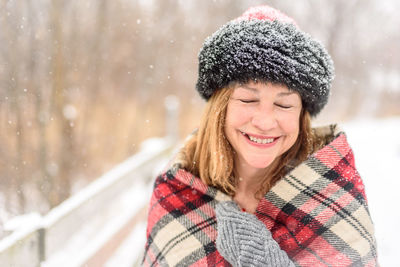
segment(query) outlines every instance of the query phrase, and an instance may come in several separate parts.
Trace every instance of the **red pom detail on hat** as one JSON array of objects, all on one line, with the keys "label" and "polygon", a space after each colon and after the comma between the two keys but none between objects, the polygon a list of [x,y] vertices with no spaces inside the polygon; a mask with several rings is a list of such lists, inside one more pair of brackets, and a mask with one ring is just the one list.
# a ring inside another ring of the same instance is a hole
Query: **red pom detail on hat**
[{"label": "red pom detail on hat", "polygon": [[295,21],[290,17],[278,10],[271,7],[267,5],[261,5],[263,6],[259,6],[251,7],[240,16],[237,20],[249,20],[253,19],[264,20],[274,21],[277,20],[281,22],[286,23],[292,24],[298,27]]}]

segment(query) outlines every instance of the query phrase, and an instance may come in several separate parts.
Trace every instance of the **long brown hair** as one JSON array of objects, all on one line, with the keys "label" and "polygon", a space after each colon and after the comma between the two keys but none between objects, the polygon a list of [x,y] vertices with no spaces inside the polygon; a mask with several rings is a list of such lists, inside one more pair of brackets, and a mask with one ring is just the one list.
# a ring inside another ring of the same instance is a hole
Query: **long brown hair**
[{"label": "long brown hair", "polygon": [[[229,99],[234,89],[234,85],[221,89],[215,92],[209,100],[206,106],[197,132],[187,141],[180,153],[178,161],[184,169],[199,177],[206,184],[215,187],[231,196],[235,195],[237,181],[234,177],[234,151],[225,136],[224,129],[226,113]],[[300,125],[298,138],[291,148],[273,162],[272,169],[269,174],[263,182],[255,197],[259,199],[263,197],[265,193],[269,191],[271,187],[289,171],[301,162],[305,160],[310,153],[315,149],[313,145],[315,137],[311,129],[310,115],[306,110],[302,109],[299,120]]]}]

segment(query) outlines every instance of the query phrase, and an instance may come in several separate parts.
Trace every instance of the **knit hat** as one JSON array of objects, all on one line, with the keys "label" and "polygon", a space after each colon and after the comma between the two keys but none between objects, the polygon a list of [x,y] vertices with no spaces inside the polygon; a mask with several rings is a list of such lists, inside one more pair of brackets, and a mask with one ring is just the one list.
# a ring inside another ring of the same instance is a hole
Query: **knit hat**
[{"label": "knit hat", "polygon": [[202,97],[208,100],[214,92],[227,86],[232,82],[246,83],[252,80],[285,84],[289,89],[297,91],[302,98],[303,106],[313,116],[317,115],[328,101],[329,93],[334,74],[333,62],[322,44],[315,40],[308,34],[299,29],[294,20],[281,12],[268,6],[251,7],[240,17],[227,23],[206,39],[199,53],[199,75],[196,87]]}]

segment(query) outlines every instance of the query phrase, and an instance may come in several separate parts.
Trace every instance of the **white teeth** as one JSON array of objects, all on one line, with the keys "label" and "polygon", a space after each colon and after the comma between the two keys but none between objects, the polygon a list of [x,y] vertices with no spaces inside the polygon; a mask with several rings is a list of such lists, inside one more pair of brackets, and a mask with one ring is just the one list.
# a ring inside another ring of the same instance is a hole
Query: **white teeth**
[{"label": "white teeth", "polygon": [[259,138],[253,137],[249,135],[248,135],[244,132],[240,132],[245,136],[246,136],[252,141],[257,143],[262,144],[272,143],[274,140],[274,138],[261,139]]},{"label": "white teeth", "polygon": [[272,138],[263,139],[252,137],[253,136],[249,136],[249,139],[254,142],[261,144],[264,144],[271,143],[275,140]]}]

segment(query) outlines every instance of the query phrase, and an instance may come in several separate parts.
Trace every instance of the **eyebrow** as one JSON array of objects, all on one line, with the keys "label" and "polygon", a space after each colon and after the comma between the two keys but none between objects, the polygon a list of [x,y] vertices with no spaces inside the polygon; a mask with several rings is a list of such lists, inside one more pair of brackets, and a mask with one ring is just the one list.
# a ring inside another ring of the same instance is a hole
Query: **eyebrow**
[{"label": "eyebrow", "polygon": [[241,85],[236,89],[244,89],[249,90],[258,94],[259,94],[259,90],[255,89],[257,88],[250,87],[246,85]]},{"label": "eyebrow", "polygon": [[[259,90],[255,89],[257,88],[250,87],[246,85],[242,85],[237,88],[239,89],[244,89],[249,90],[258,94],[259,94]],[[282,92],[278,93],[278,95],[276,96],[281,97],[288,96],[294,94],[296,94],[296,92],[291,90],[291,91],[286,92]]]},{"label": "eyebrow", "polygon": [[278,97],[288,96],[293,94],[297,94],[295,93],[297,92],[291,91],[287,92],[284,92],[278,93]]}]

